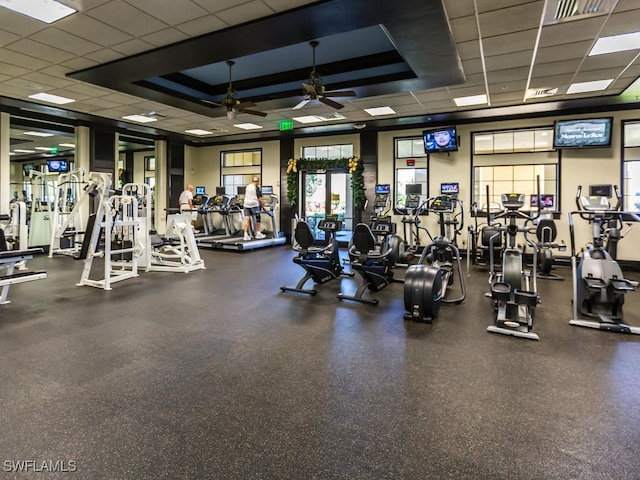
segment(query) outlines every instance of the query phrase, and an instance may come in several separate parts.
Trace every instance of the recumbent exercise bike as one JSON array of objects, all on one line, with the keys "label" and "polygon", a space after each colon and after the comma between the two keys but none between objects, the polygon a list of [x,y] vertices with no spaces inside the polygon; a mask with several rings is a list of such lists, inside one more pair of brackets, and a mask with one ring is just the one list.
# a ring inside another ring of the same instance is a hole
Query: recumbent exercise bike
[{"label": "recumbent exercise bike", "polygon": [[305,289],[304,286],[309,280],[313,280],[314,284],[322,284],[342,276],[354,277],[354,272],[345,272],[340,262],[338,241],[335,233],[342,229],[342,222],[335,217],[326,216],[316,227],[325,232],[328,237],[327,246],[314,246],[315,239],[309,225],[304,221],[297,221],[294,233],[294,249],[299,252],[297,256],[293,258],[293,262],[299,265],[307,271],[306,275],[300,279],[295,287],[287,286],[281,286],[281,291],[293,291],[313,295],[317,294],[317,289]]}]

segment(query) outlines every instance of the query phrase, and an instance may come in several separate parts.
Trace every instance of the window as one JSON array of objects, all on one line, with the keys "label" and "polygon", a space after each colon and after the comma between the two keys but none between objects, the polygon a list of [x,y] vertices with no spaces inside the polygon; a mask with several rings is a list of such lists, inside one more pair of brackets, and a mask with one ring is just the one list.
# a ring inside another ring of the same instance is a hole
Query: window
[{"label": "window", "polygon": [[627,211],[640,211],[640,121],[630,121],[628,122],[623,122],[623,173],[624,177],[623,186],[623,209]]},{"label": "window", "polygon": [[395,178],[395,202],[396,208],[404,208],[406,199],[406,186],[412,184],[419,184],[424,198],[428,195],[428,183],[427,156],[424,149],[424,142],[422,137],[416,137],[414,138],[408,138],[396,139],[395,144],[396,157],[394,162]]},{"label": "window", "polygon": [[339,145],[309,146],[302,148],[302,158],[309,159],[334,159],[349,158],[353,157],[353,144],[341,144]]},{"label": "window", "polygon": [[537,194],[537,178],[540,178],[540,195],[554,195],[554,210],[559,210],[558,186],[559,182],[559,154],[552,149],[553,135],[553,127],[541,127],[539,128],[490,132],[473,133],[473,155],[472,159],[473,195],[472,201],[481,209],[486,208],[487,200],[486,188],[489,187],[489,202],[492,207],[501,208],[501,195],[507,193],[521,193],[526,195],[525,209],[531,207],[531,198]]},{"label": "window", "polygon": [[221,166],[222,186],[225,187],[227,194],[237,194],[239,187],[244,187],[249,184],[254,176],[261,177],[262,149],[255,150],[227,151],[221,153]]}]

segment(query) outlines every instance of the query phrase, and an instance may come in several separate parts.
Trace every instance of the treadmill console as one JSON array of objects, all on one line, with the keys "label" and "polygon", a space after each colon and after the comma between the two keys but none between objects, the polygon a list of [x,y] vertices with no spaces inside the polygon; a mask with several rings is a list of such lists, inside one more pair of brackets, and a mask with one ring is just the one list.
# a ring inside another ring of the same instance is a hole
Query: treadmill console
[{"label": "treadmill console", "polygon": [[523,207],[525,203],[526,198],[524,194],[514,193],[510,193],[506,194],[501,194],[501,202],[504,208],[508,210],[517,210]]},{"label": "treadmill console", "polygon": [[396,233],[396,224],[391,221],[391,217],[379,217],[372,222],[370,227],[373,234],[380,236],[392,235]]},{"label": "treadmill console", "polygon": [[317,228],[321,230],[326,232],[333,233],[342,230],[342,222],[334,217],[328,217],[323,219],[319,223]]}]

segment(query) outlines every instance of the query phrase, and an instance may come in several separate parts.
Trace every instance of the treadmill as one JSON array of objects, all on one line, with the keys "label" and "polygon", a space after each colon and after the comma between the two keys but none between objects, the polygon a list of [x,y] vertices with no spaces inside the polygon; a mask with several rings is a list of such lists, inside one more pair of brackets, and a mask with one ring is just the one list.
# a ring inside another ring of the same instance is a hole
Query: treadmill
[{"label": "treadmill", "polygon": [[[263,239],[257,239],[253,238],[245,242],[242,237],[243,231],[240,232],[241,236],[221,240],[217,242],[216,248],[225,250],[244,251],[271,246],[282,245],[286,243],[286,238],[283,233],[279,231],[275,217],[275,215],[279,199],[273,192],[273,186],[262,186],[262,194],[264,209],[261,213],[261,222],[264,226],[266,220],[271,224],[272,230],[266,232],[267,237]],[[254,218],[252,216],[251,225],[255,231]]]},{"label": "treadmill", "polygon": [[[231,207],[235,200],[235,196],[226,195],[225,191],[225,187],[217,187],[215,196],[210,197],[204,215],[206,229],[205,233],[196,236],[196,240],[198,247],[209,248],[216,248],[217,241],[230,238],[238,233],[234,226],[230,220],[231,212]],[[215,220],[218,215],[221,219],[220,226],[216,228],[216,222]]]}]

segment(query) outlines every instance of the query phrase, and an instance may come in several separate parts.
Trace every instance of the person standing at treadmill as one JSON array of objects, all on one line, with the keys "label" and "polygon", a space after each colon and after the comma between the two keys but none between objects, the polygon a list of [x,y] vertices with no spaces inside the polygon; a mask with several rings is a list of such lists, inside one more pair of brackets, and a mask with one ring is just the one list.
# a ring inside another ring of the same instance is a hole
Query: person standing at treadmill
[{"label": "person standing at treadmill", "polygon": [[260,216],[263,207],[262,204],[261,193],[259,187],[259,177],[253,177],[252,182],[246,186],[244,200],[244,211],[245,217],[243,223],[244,236],[243,240],[247,241],[252,239],[248,232],[249,224],[252,215],[256,217],[255,239],[262,239],[266,237],[261,231]]}]

